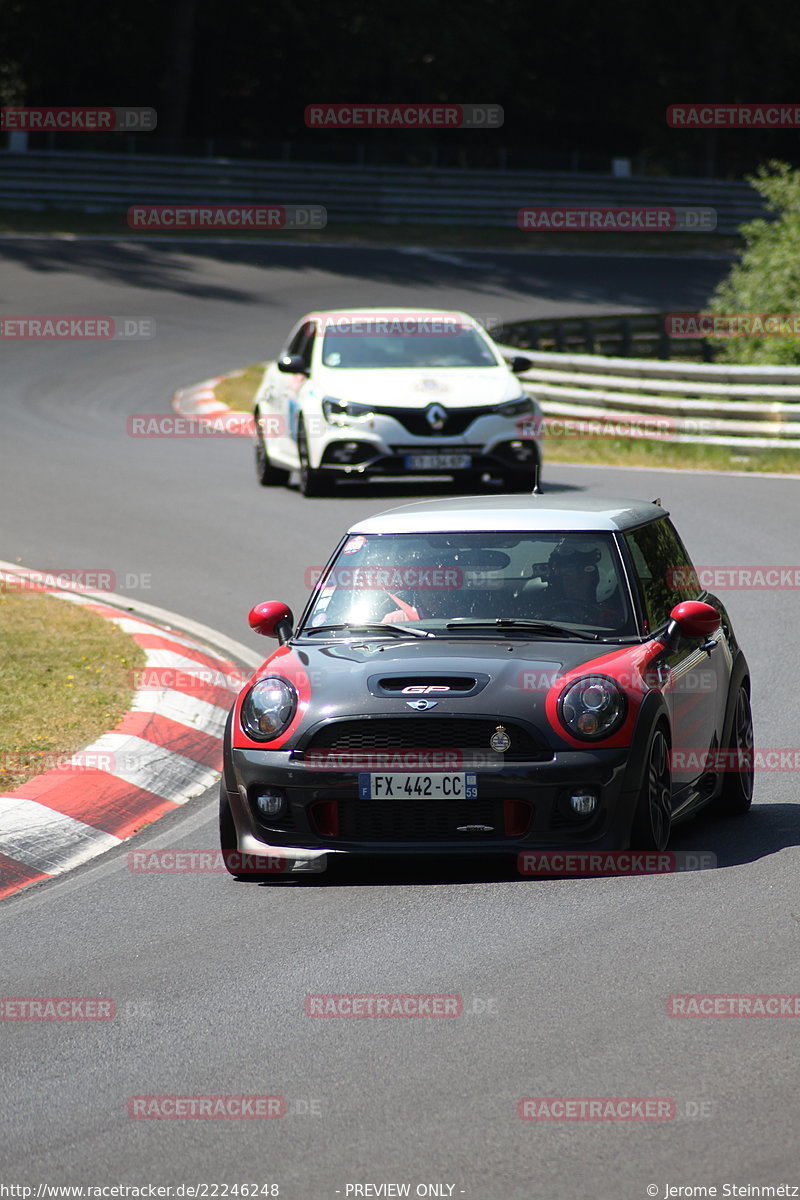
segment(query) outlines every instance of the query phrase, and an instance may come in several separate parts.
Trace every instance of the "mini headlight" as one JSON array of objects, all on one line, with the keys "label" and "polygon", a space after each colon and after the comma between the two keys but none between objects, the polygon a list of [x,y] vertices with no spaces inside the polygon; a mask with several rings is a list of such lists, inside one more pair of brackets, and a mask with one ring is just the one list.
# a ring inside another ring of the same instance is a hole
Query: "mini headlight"
[{"label": "mini headlight", "polygon": [[271,741],[286,729],[293,718],[297,702],[297,694],[291,684],[281,678],[270,676],[260,680],[251,688],[242,705],[241,712],[241,724],[244,731],[249,737],[257,741]]},{"label": "mini headlight", "polygon": [[561,694],[559,701],[559,713],[564,724],[575,737],[590,741],[599,740],[611,736],[624,721],[627,711],[627,698],[613,679],[601,676],[588,676],[570,683]]},{"label": "mini headlight", "polygon": [[529,397],[524,395],[510,402],[499,405],[497,409],[498,415],[511,418],[519,417],[533,414],[534,410],[534,401]]},{"label": "mini headlight", "polygon": [[373,414],[374,410],[370,405],[352,402],[348,402],[332,397],[324,397],[322,403],[323,414],[328,423],[340,425],[349,423],[350,419],[361,417]]}]

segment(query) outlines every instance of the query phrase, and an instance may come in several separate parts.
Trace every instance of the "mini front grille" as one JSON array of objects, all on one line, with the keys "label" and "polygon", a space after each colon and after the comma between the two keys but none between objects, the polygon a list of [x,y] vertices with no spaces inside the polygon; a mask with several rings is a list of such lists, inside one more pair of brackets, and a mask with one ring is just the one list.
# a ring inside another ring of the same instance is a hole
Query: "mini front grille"
[{"label": "mini front grille", "polygon": [[366,718],[354,720],[335,721],[317,730],[303,750],[369,751],[449,749],[476,752],[491,752],[490,739],[501,723],[512,744],[502,757],[506,761],[546,761],[553,757],[552,750],[537,743],[533,735],[523,727],[497,719],[437,716]]}]

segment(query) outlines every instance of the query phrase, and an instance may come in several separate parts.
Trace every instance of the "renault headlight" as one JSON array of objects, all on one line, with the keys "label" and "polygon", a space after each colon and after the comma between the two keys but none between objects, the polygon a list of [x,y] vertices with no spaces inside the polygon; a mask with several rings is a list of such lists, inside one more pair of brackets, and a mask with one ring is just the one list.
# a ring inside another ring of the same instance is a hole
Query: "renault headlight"
[{"label": "renault headlight", "polygon": [[367,404],[348,402],[332,397],[324,397],[322,403],[323,413],[327,422],[336,425],[350,424],[350,419],[372,415],[374,411],[373,407]]},{"label": "renault headlight", "polygon": [[497,414],[504,417],[511,418],[523,417],[534,414],[535,409],[534,400],[527,395],[523,395],[518,398],[509,402],[501,404],[497,408]]}]

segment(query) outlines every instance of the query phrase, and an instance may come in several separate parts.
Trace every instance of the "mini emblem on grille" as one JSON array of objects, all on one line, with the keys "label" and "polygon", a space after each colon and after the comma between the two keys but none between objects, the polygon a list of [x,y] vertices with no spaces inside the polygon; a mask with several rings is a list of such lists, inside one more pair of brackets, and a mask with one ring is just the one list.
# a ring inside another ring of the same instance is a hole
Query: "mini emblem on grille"
[{"label": "mini emblem on grille", "polygon": [[458,832],[476,833],[479,832],[489,832],[494,831],[494,827],[480,824],[468,824],[468,825],[457,827]]},{"label": "mini emblem on grille", "polygon": [[417,700],[415,701],[406,701],[407,706],[418,711],[423,711],[431,709],[437,705],[437,701],[423,700]]},{"label": "mini emblem on grille", "polygon": [[511,745],[511,740],[503,725],[499,725],[491,736],[489,742],[491,749],[498,753],[503,753],[509,749]]},{"label": "mini emblem on grille", "polygon": [[438,432],[445,428],[448,417],[446,410],[439,404],[432,404],[426,411],[426,419],[433,431]]}]

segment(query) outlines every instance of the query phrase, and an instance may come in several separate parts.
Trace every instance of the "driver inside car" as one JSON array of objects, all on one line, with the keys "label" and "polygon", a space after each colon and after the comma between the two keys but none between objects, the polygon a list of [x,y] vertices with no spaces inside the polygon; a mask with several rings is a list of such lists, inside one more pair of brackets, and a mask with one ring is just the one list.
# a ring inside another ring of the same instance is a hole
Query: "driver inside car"
[{"label": "driver inside car", "polygon": [[560,622],[564,621],[614,627],[621,619],[619,608],[605,601],[598,601],[600,549],[590,544],[576,543],[571,539],[556,543],[540,576],[547,581],[547,588],[531,597],[535,611],[530,614],[534,618]]}]

